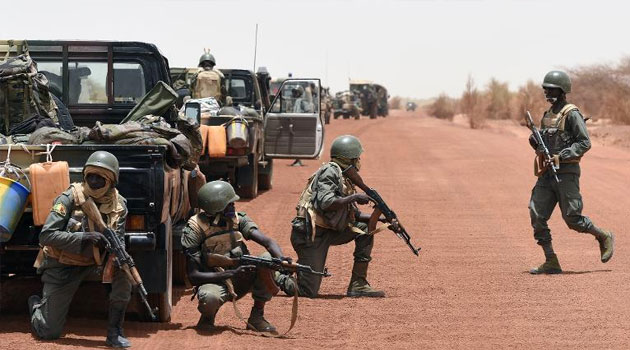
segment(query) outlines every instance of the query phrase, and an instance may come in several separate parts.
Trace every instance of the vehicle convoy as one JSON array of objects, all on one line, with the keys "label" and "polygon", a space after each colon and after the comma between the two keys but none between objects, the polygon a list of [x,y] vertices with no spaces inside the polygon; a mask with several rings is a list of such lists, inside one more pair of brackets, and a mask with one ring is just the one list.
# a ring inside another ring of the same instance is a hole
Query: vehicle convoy
[{"label": "vehicle convoy", "polygon": [[[70,183],[82,181],[82,169],[89,156],[99,149],[115,154],[120,165],[120,174],[117,189],[127,201],[128,213],[125,237],[125,247],[135,261],[153,307],[157,307],[160,321],[169,321],[172,305],[173,257],[173,228],[186,222],[188,218],[185,208],[189,200],[185,180],[190,173],[180,168],[171,168],[167,163],[167,147],[160,145],[123,145],[82,143],[58,145],[4,145],[0,146],[0,159],[9,161],[28,173],[29,166],[50,161],[67,163]],[[28,52],[37,65],[38,70],[48,78],[51,92],[57,95],[60,110],[67,108],[71,123],[91,127],[98,121],[109,124],[120,123],[149,90],[161,81],[170,83],[167,59],[161,55],[155,45],[138,42],[75,41],[39,41],[28,41]],[[0,241],[0,270],[4,279],[7,275],[23,276],[36,274],[33,264],[39,251],[38,237],[43,223],[37,214],[35,206],[29,204],[19,217],[14,231],[4,235]],[[6,41],[0,41],[0,56],[4,57],[6,53],[16,54]],[[39,212],[46,217],[50,209]],[[170,114],[166,112],[163,116],[168,119]]]},{"label": "vehicle convoy", "polygon": [[[320,79],[284,79],[280,81],[270,81],[266,69],[255,74],[251,71],[240,69],[219,69],[224,75],[225,90],[232,102],[232,106],[224,106],[213,115],[201,115],[202,133],[207,132],[208,147],[199,161],[200,169],[208,179],[224,179],[232,183],[242,198],[255,198],[260,190],[272,189],[273,159],[280,158],[314,159],[319,157],[323,149],[323,127],[321,117],[319,94],[313,92],[320,91]],[[197,69],[193,68],[170,68],[172,80],[186,83],[178,91],[178,95],[184,95]],[[296,103],[304,104],[309,103],[313,108],[301,110],[295,108]],[[299,86],[305,96],[295,97],[294,90]],[[196,100],[189,100],[184,107],[194,104]],[[271,105],[270,90],[275,96]],[[224,137],[218,144],[213,141]]]},{"label": "vehicle convoy", "polygon": [[378,100],[377,93],[376,89],[374,85],[371,81],[363,80],[350,80],[350,91],[354,92],[359,98],[361,103],[362,115],[368,116],[372,119],[377,118],[378,112]]}]

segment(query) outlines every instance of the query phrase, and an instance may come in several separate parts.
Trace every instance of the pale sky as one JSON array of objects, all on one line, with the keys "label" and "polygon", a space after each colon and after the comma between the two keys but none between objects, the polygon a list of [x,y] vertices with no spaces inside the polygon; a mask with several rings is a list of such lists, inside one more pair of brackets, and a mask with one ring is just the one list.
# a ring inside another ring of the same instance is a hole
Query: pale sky
[{"label": "pale sky", "polygon": [[178,1],[170,0],[136,1],[130,0],[88,1],[38,0],[25,3],[23,15],[15,8],[0,21],[0,39],[64,39],[142,41],[154,43],[169,60],[172,67],[195,66],[204,48],[209,48],[216,58],[218,68],[253,68],[255,25],[259,24],[257,66],[266,66],[273,76],[284,76],[291,71],[294,77],[317,77],[333,91],[348,89],[348,78],[371,80],[385,85],[392,95],[422,98],[432,97],[444,92],[452,96],[460,96],[469,73],[479,85],[485,85],[491,77],[508,82],[513,90],[531,78],[539,82],[548,70],[597,63],[614,63],[630,53],[630,19],[630,3],[626,1],[492,1],[419,1],[407,0],[379,1],[217,0]]}]

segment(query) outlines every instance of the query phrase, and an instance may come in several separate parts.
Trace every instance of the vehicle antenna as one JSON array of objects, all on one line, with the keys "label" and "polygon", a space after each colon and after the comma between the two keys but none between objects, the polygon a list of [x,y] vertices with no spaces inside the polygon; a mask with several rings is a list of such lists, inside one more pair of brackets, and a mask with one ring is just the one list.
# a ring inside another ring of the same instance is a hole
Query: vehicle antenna
[{"label": "vehicle antenna", "polygon": [[257,51],[257,47],[258,29],[258,24],[256,24],[255,29],[255,42],[254,53],[254,57],[253,72],[256,72],[256,65]]}]

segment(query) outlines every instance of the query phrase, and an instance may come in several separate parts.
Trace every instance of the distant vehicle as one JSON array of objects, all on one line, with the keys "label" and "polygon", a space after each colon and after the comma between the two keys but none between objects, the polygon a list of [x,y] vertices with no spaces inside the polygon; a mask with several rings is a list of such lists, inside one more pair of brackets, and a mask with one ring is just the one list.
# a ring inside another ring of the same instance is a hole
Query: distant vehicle
[{"label": "distant vehicle", "polygon": [[414,102],[410,101],[406,103],[406,111],[415,111],[417,107],[417,104]]},{"label": "distant vehicle", "polygon": [[374,84],[375,92],[376,92],[377,104],[377,112],[378,116],[387,117],[389,112],[388,107],[388,100],[389,96],[387,90],[384,86],[378,84]]},{"label": "distant vehicle", "polygon": [[[233,184],[240,196],[244,198],[256,198],[259,190],[268,190],[272,188],[273,159],[279,158],[300,159],[318,159],[323,149],[323,129],[320,105],[320,79],[304,79],[284,78],[267,81],[268,77],[248,70],[236,69],[220,69],[224,76],[225,90],[232,101],[234,107],[243,113],[236,119],[244,119],[247,129],[245,142],[237,145],[227,142],[225,157],[211,157],[207,154],[203,155],[199,162],[200,169],[210,179],[226,179]],[[171,68],[171,77],[174,82],[180,81],[178,93],[180,96],[188,94],[191,80],[197,70],[196,68]],[[235,121],[235,115],[227,107],[221,109],[216,116],[201,119],[202,124],[212,126],[228,126]],[[300,99],[293,97],[293,92],[299,86],[303,94]],[[312,106],[303,110],[295,108],[295,103]]]},{"label": "distant vehicle", "polygon": [[371,81],[363,80],[350,80],[350,90],[359,97],[361,105],[362,115],[368,116],[372,119],[377,118],[378,112],[378,101],[376,89],[374,85]]},{"label": "distant vehicle", "polygon": [[356,94],[349,90],[345,91],[337,92],[334,99],[332,100],[333,108],[333,116],[336,120],[340,115],[345,119],[352,117],[359,120],[362,111],[361,106],[361,102],[359,98]]}]

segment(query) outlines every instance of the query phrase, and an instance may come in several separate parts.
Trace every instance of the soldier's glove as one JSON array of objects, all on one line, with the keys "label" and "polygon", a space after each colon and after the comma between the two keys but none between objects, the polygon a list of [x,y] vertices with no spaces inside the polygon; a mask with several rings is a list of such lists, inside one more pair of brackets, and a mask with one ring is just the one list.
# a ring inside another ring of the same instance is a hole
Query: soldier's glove
[{"label": "soldier's glove", "polygon": [[102,249],[105,249],[109,247],[109,243],[105,236],[101,233],[97,232],[84,232],[82,236],[81,245],[82,243],[82,249],[86,244],[91,244],[98,247]]},{"label": "soldier's glove", "polygon": [[536,138],[532,133],[529,138],[529,143],[532,148],[537,151],[538,151],[539,146],[538,142]]}]

